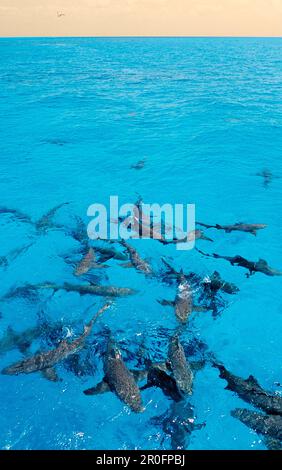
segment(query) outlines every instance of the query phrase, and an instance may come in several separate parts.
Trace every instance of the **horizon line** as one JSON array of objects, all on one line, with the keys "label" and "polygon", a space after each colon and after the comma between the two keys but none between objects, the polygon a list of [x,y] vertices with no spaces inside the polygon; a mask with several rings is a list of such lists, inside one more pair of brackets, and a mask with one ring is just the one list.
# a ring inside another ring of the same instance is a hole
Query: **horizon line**
[{"label": "horizon line", "polygon": [[13,35],[9,36],[1,36],[0,34],[0,39],[43,39],[45,38],[50,39],[54,38],[55,39],[81,39],[86,38],[100,39],[98,38],[107,39],[105,38],[114,39],[119,39],[117,38],[126,39],[150,38],[159,39],[166,39],[173,38],[177,39],[180,38],[218,38],[218,39],[225,38],[229,38],[234,39],[238,38],[255,39],[282,39],[282,36],[276,35],[272,36],[240,35],[155,35],[109,35],[82,35],[84,36],[78,35],[57,35],[45,35],[39,36],[35,35],[27,36],[28,35],[20,36]]}]

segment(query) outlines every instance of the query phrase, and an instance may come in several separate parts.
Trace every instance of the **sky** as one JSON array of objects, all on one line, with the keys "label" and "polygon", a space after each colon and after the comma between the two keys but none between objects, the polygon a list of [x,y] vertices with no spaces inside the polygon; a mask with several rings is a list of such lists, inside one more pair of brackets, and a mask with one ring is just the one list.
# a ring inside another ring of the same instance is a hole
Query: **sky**
[{"label": "sky", "polygon": [[[46,0],[0,0],[0,36],[282,36],[282,0]],[[65,14],[58,17],[57,12]]]}]

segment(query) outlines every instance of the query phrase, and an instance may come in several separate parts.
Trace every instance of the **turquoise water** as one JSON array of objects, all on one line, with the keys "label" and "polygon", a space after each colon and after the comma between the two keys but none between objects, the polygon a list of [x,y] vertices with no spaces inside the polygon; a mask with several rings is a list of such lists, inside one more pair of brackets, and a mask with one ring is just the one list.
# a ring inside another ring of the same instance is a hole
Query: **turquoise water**
[{"label": "turquoise water", "polygon": [[[71,203],[58,211],[55,220],[65,228],[37,235],[33,226],[9,214],[0,214],[0,256],[8,256],[9,264],[1,266],[0,296],[25,283],[54,282],[77,282],[65,257],[76,258],[79,245],[69,234],[76,214],[87,222],[86,211],[91,202],[108,203],[110,195],[118,195],[121,203],[134,202],[140,193],[147,203],[195,203],[197,219],[206,223],[228,224],[242,221],[269,225],[256,236],[240,232],[228,234],[213,230],[207,232],[214,242],[198,241],[198,247],[204,251],[233,256],[239,254],[251,260],[264,257],[273,268],[282,269],[281,242],[281,179],[274,178],[266,189],[257,174],[265,168],[281,178],[282,118],[282,39],[113,39],[0,39],[0,176],[1,206],[18,209],[36,219],[61,202]],[[84,396],[82,391],[101,381],[103,349],[108,328],[119,345],[128,367],[136,367],[142,345],[155,360],[165,360],[169,338],[178,325],[172,310],[155,302],[160,298],[175,298],[175,287],[122,267],[113,259],[102,283],[139,289],[138,295],[117,300],[112,308],[100,319],[80,356],[82,363],[88,365],[84,376],[76,375],[65,362],[56,367],[62,382],[50,383],[39,374],[12,376],[0,375],[1,429],[0,448],[8,449],[171,449],[171,438],[151,419],[168,411],[172,403],[158,388],[142,392],[146,411],[135,415],[112,393],[93,397]],[[205,278],[217,269],[223,278],[236,284],[241,291],[235,296],[224,296],[225,309],[215,320],[210,312],[194,313],[181,338],[187,352],[194,353],[195,337],[200,340],[233,372],[244,377],[253,374],[267,390],[282,391],[274,382],[281,382],[281,331],[282,323],[281,278],[258,274],[247,280],[244,269],[233,267],[224,260],[203,258],[196,251],[182,252],[154,241],[141,240],[133,243],[142,256],[150,259],[156,271],[161,268],[161,256],[168,256],[176,268],[195,272]],[[46,333],[34,341],[28,353],[13,349],[0,355],[0,369],[33,352],[54,347],[63,336],[81,334],[83,324],[91,318],[86,308],[95,302],[94,310],[101,305],[103,299],[58,291],[53,296],[47,291],[35,299],[17,297],[1,301],[0,339],[10,325],[17,333],[46,322],[62,322],[54,338]],[[195,376],[193,396],[188,400],[193,406],[197,423],[206,425],[192,434],[186,445],[190,449],[265,449],[262,438],[231,417],[230,410],[247,405],[225,388],[226,383],[218,377],[218,371],[208,365]],[[129,167],[146,158],[144,169],[134,170]],[[17,256],[9,256],[13,250],[32,244]]]}]

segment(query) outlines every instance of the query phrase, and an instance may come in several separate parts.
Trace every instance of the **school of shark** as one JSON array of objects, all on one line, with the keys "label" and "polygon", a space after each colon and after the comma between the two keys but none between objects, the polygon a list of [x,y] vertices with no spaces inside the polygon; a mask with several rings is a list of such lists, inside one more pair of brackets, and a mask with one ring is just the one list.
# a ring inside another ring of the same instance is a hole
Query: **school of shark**
[{"label": "school of shark", "polygon": [[[236,375],[225,367],[205,344],[201,359],[196,361],[190,358],[182,340],[183,332],[192,327],[191,315],[211,314],[215,318],[222,313],[228,303],[224,300],[240,294],[235,284],[222,278],[218,270],[204,277],[194,272],[185,272],[185,268],[177,270],[165,255],[167,242],[162,235],[165,227],[160,227],[160,237],[153,242],[163,244],[164,255],[159,262],[160,268],[156,271],[149,260],[143,258],[130,240],[117,240],[92,241],[88,239],[86,223],[79,216],[73,215],[74,225],[71,229],[57,222],[59,212],[69,203],[63,203],[50,210],[38,220],[34,221],[27,215],[16,209],[0,206],[0,216],[8,216],[30,226],[33,233],[30,244],[3,255],[0,259],[0,268],[4,270],[31,247],[34,240],[52,230],[60,230],[77,242],[80,249],[72,256],[65,256],[63,261],[72,267],[73,282],[54,282],[50,279],[38,284],[29,283],[15,286],[6,292],[1,300],[5,302],[22,297],[35,302],[46,292],[53,294],[60,291],[66,295],[71,293],[98,298],[102,303],[94,315],[90,315],[93,305],[84,313],[84,318],[89,315],[91,320],[85,322],[80,334],[70,337],[63,335],[65,326],[63,322],[50,323],[46,319],[38,325],[20,332],[10,326],[0,339],[0,354],[7,356],[8,365],[2,370],[2,375],[39,374],[51,382],[62,381],[58,372],[58,365],[63,365],[69,372],[79,376],[93,376],[93,387],[80,390],[93,401],[98,394],[112,393],[133,413],[146,413],[146,406],[142,395],[145,389],[158,388],[169,401],[170,405],[166,413],[153,419],[154,423],[164,435],[169,437],[171,450],[188,449],[191,434],[206,425],[198,422],[191,401],[195,375],[208,364],[218,371],[220,379],[226,381],[226,393],[231,392],[253,408],[243,407],[232,410],[231,415],[262,437],[266,447],[270,450],[282,449],[282,396],[264,389],[253,375],[245,378]],[[100,359],[103,365],[103,379],[95,382],[95,368],[88,353],[89,338],[96,334],[95,330],[100,318],[109,314],[113,306],[118,304],[120,298],[134,295],[138,303],[138,291],[128,286],[120,287],[107,284],[107,273],[111,267],[109,262],[114,263],[116,269],[134,269],[140,276],[174,287],[175,298],[157,299],[161,313],[164,308],[170,309],[175,316],[177,327],[167,339],[167,354],[162,359],[153,357],[146,349],[146,345],[139,345],[136,367],[130,367],[124,349],[108,330],[103,332],[104,349]],[[226,261],[232,266],[245,269],[247,278],[255,275],[282,276],[282,271],[272,267],[263,259],[249,260],[237,254],[231,256],[203,251],[197,243],[212,246],[212,240],[205,232],[221,231],[227,234],[240,231],[255,236],[268,226],[260,223],[234,223],[229,225],[209,224],[198,222],[194,235],[198,256]],[[150,219],[139,213],[132,219],[132,226],[139,230],[142,222],[147,222],[145,229],[146,236],[151,233]],[[43,336],[50,338],[50,348],[31,353],[31,345]],[[23,357],[17,362],[9,364],[8,357],[11,350],[17,350]],[[139,162],[136,169],[142,168],[144,162]]]}]

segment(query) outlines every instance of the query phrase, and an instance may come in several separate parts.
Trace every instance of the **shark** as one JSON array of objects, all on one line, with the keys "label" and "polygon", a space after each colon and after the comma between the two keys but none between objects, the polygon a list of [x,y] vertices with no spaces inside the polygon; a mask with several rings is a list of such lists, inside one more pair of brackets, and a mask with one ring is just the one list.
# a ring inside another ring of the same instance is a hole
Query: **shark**
[{"label": "shark", "polygon": [[168,353],[168,367],[171,369],[173,377],[175,378],[178,388],[180,392],[187,395],[191,395],[192,391],[194,375],[190,364],[186,358],[183,346],[180,342],[178,334],[175,334],[171,339],[169,344]]},{"label": "shark", "polygon": [[41,217],[41,218],[34,222],[30,216],[17,209],[10,208],[4,207],[0,207],[0,214],[9,214],[22,222],[32,225],[36,230],[38,234],[42,234],[46,233],[49,229],[56,228],[61,228],[53,222],[56,212],[64,206],[69,204],[69,202],[65,202],[58,205],[51,209]]},{"label": "shark", "polygon": [[248,278],[256,273],[261,273],[271,277],[278,276],[282,276],[282,272],[269,266],[266,260],[260,259],[257,261],[250,261],[243,257],[239,255],[233,256],[223,256],[215,253],[211,255],[203,252],[197,248],[196,249],[199,253],[207,257],[218,259],[223,259],[229,262],[233,266],[237,266],[242,267],[248,270],[249,272],[247,275]]},{"label": "shark", "polygon": [[91,388],[84,391],[84,394],[90,396],[96,395],[107,392],[112,392],[135,413],[139,413],[144,411],[141,395],[136,380],[140,378],[140,374],[137,370],[135,373],[128,369],[123,359],[120,351],[115,342],[110,338],[108,342],[107,349],[104,360],[104,379],[94,387]]},{"label": "shark", "polygon": [[136,294],[138,291],[128,288],[118,287],[105,285],[93,284],[84,284],[86,285],[66,283],[59,285],[49,282],[40,284],[35,285],[29,284],[12,289],[1,299],[8,299],[16,297],[36,297],[36,293],[41,290],[52,290],[55,292],[61,290],[68,292],[76,292],[81,295],[93,295],[105,297],[124,297]]},{"label": "shark", "polygon": [[81,350],[84,346],[86,339],[90,334],[95,323],[100,315],[101,315],[110,307],[111,303],[106,303],[95,315],[88,324],[85,325],[83,333],[77,338],[72,341],[68,341],[67,339],[61,341],[57,348],[46,351],[37,353],[37,354],[8,366],[2,370],[2,374],[7,375],[11,375],[28,374],[41,371],[47,379],[48,378],[53,381],[58,381],[58,379],[54,366]]},{"label": "shark", "polygon": [[268,392],[262,388],[255,377],[251,375],[246,379],[240,377],[233,374],[229,371],[221,364],[213,362],[213,366],[217,368],[220,372],[220,378],[221,378],[227,381],[227,385],[226,389],[235,392],[240,398],[258,408],[259,408],[268,414],[277,415],[282,415],[282,397]]},{"label": "shark", "polygon": [[193,432],[201,429],[207,424],[196,424],[195,412],[193,406],[188,402],[183,401],[177,402],[173,401],[171,404],[168,411],[161,416],[153,417],[151,420],[152,424],[160,426],[165,434],[170,437],[171,445],[171,450],[186,450],[189,446],[189,441]]},{"label": "shark", "polygon": [[265,437],[275,439],[276,443],[278,442],[282,443],[282,416],[278,415],[266,415],[259,413],[246,409],[237,408],[237,409],[231,411],[231,416],[239,420],[244,424],[258,433]]},{"label": "shark", "polygon": [[82,259],[77,265],[75,269],[74,274],[78,277],[88,273],[90,270],[95,269],[104,269],[108,267],[107,265],[97,263],[94,249],[91,247],[83,257]]},{"label": "shark", "polygon": [[124,240],[122,240],[121,243],[123,247],[127,250],[131,263],[128,265],[124,265],[127,267],[133,267],[138,271],[142,272],[146,275],[152,275],[153,273],[152,267],[150,265],[146,260],[142,259],[135,248],[134,248],[130,245]]},{"label": "shark", "polygon": [[190,284],[187,280],[182,269],[178,278],[178,283],[176,296],[174,301],[162,300],[158,301],[161,305],[166,306],[170,306],[174,307],[176,318],[182,323],[187,323],[188,319],[193,311],[206,311],[207,307],[194,306],[193,301],[193,291]]},{"label": "shark", "polygon": [[255,236],[257,235],[257,231],[267,228],[267,224],[254,224],[242,223],[244,222],[228,225],[218,225],[220,224],[212,225],[208,225],[203,223],[197,222],[197,225],[203,226],[207,229],[213,228],[218,230],[222,230],[226,232],[226,233],[230,233],[234,231],[239,231],[249,233]]}]

